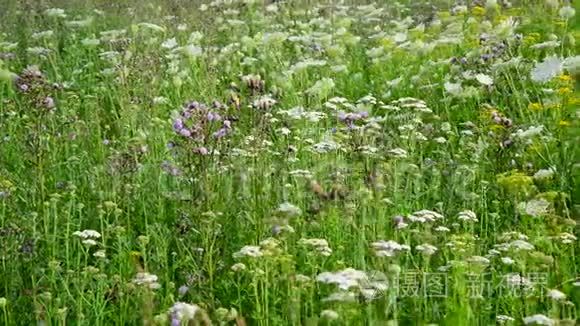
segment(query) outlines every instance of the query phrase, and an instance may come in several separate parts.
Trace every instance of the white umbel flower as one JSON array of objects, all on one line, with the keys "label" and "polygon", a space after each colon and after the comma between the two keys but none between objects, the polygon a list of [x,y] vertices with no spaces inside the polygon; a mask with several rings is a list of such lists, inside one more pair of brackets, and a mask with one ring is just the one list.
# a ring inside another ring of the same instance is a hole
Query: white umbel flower
[{"label": "white umbel flower", "polygon": [[475,213],[473,211],[469,210],[467,210],[460,212],[458,215],[458,219],[462,221],[469,222],[477,222],[478,220]]},{"label": "white umbel flower", "polygon": [[327,240],[323,239],[309,239],[301,238],[298,243],[301,245],[311,247],[317,251],[320,255],[325,256],[329,256],[332,254],[332,250],[329,246]]},{"label": "white umbel flower", "polygon": [[561,73],[563,68],[562,60],[560,58],[553,56],[545,58],[543,62],[539,63],[532,69],[531,74],[531,78],[534,82],[543,83],[547,82]]},{"label": "white umbel flower", "polygon": [[496,319],[499,324],[503,324],[505,323],[514,321],[514,318],[510,317],[511,316],[502,315],[498,315],[496,318]]},{"label": "white umbel flower", "polygon": [[172,49],[178,46],[178,44],[176,40],[176,38],[172,38],[165,41],[161,44],[161,48],[162,47],[166,49]]},{"label": "white umbel flower", "polygon": [[277,210],[279,212],[289,217],[295,217],[301,215],[302,212],[300,208],[290,203],[286,202],[281,204],[280,204]]},{"label": "white umbel flower", "polygon": [[101,234],[98,232],[94,230],[87,229],[87,230],[80,231],[76,231],[72,234],[79,237],[83,239],[97,239],[101,237]]},{"label": "white umbel flower", "polygon": [[417,246],[414,248],[417,250],[428,256],[433,255],[438,249],[438,248],[430,244],[425,243]]},{"label": "white umbel flower", "polygon": [[551,326],[556,324],[553,320],[546,316],[541,314],[535,314],[537,315],[529,316],[524,318],[524,324],[527,325],[544,325]]},{"label": "white umbel flower", "polygon": [[169,309],[169,313],[173,320],[177,320],[182,323],[186,323],[195,319],[195,315],[202,309],[199,306],[192,304],[185,303],[181,302],[177,302]]},{"label": "white umbel flower", "polygon": [[262,252],[260,247],[258,246],[254,246],[249,245],[242,247],[239,251],[233,254],[234,259],[235,258],[250,257],[254,258],[263,256],[263,252]]},{"label": "white umbel flower", "polygon": [[564,300],[566,299],[566,295],[562,292],[556,289],[551,289],[553,290],[548,291],[547,296],[548,297],[553,300],[558,301]]},{"label": "white umbel flower", "polygon": [[133,278],[132,282],[137,285],[144,286],[151,289],[157,289],[161,287],[161,286],[158,282],[158,278],[156,275],[145,272],[140,272],[136,274],[137,275]]},{"label": "white umbel flower", "polygon": [[51,8],[46,10],[45,9],[44,14],[49,17],[65,18],[66,16],[65,12],[63,9],[57,8]]},{"label": "white umbel flower", "polygon": [[489,86],[493,85],[493,80],[490,76],[485,74],[480,73],[475,76],[475,77],[477,81],[481,84],[485,86]]},{"label": "white umbel flower", "polygon": [[375,251],[375,255],[378,257],[393,257],[398,253],[402,251],[406,251],[410,249],[408,245],[402,245],[394,241],[390,240],[386,241],[382,240],[376,241],[378,242],[373,242],[371,245]]},{"label": "white umbel flower", "polygon": [[337,312],[333,310],[330,310],[326,309],[328,310],[323,310],[320,315],[321,318],[324,319],[331,320],[335,320],[339,318],[339,316]]},{"label": "white umbel flower", "polygon": [[546,169],[541,169],[536,172],[533,176],[535,180],[542,180],[551,179],[554,174],[555,170],[553,168],[550,168]]}]

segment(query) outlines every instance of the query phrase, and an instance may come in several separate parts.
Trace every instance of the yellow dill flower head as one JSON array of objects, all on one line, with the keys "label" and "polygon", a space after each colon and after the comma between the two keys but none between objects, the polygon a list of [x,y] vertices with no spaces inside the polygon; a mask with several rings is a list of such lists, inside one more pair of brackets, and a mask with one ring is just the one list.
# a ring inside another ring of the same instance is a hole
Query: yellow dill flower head
[{"label": "yellow dill flower head", "polygon": [[564,96],[572,93],[572,90],[568,87],[562,87],[557,90],[557,92],[558,94]]},{"label": "yellow dill flower head", "polygon": [[561,28],[566,27],[567,22],[565,21],[559,20],[559,19],[554,22],[554,24],[555,26]]},{"label": "yellow dill flower head", "polygon": [[450,17],[451,15],[452,14],[448,11],[439,11],[437,15],[438,15],[439,19],[443,20]]},{"label": "yellow dill flower head", "polygon": [[4,190],[5,191],[11,191],[15,189],[15,187],[13,183],[7,179],[6,179],[1,176],[0,177],[0,191]]},{"label": "yellow dill flower head", "polygon": [[520,16],[523,14],[523,10],[521,8],[513,7],[508,9],[507,9],[504,16],[508,17],[510,16],[514,17],[516,16]]},{"label": "yellow dill flower head", "polygon": [[539,111],[543,109],[543,107],[541,103],[535,102],[536,103],[531,103],[528,105],[528,109],[534,111]]},{"label": "yellow dill flower head", "polygon": [[498,24],[508,19],[509,17],[510,16],[503,15],[499,15],[495,18],[494,22],[497,24]]},{"label": "yellow dill flower head", "polygon": [[562,82],[567,83],[571,81],[572,79],[573,78],[569,75],[565,74],[562,74],[558,76],[558,80]]},{"label": "yellow dill flower head", "polygon": [[575,96],[569,99],[569,103],[572,105],[580,105],[580,97]]},{"label": "yellow dill flower head", "polygon": [[523,40],[524,44],[529,45],[535,44],[540,39],[540,35],[538,33],[534,32],[524,36]]},{"label": "yellow dill flower head", "polygon": [[566,120],[560,120],[558,124],[558,125],[562,127],[566,127],[571,125],[571,122]]},{"label": "yellow dill flower head", "polygon": [[494,124],[489,126],[490,131],[497,132],[505,129],[505,127],[503,125],[499,124]]},{"label": "yellow dill flower head", "polygon": [[485,8],[479,6],[475,6],[472,10],[472,14],[475,16],[484,16],[486,12]]},{"label": "yellow dill flower head", "polygon": [[388,38],[382,38],[379,42],[381,43],[379,44],[387,49],[391,48],[394,44],[392,40]]},{"label": "yellow dill flower head", "polygon": [[515,171],[510,171],[497,176],[497,182],[499,186],[503,188],[507,192],[513,194],[519,194],[528,195],[536,191],[533,181],[533,178],[521,172]]}]

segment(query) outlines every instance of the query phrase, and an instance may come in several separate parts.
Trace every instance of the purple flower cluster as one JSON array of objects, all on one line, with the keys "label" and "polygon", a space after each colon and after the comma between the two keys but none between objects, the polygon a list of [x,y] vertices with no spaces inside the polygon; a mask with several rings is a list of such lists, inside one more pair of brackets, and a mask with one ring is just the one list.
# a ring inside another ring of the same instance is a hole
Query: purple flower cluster
[{"label": "purple flower cluster", "polygon": [[35,66],[29,66],[21,72],[21,74],[14,79],[14,83],[18,91],[29,99],[36,107],[43,108],[49,111],[55,109],[55,102],[53,97],[48,94],[54,90],[59,88],[59,85],[50,85],[45,79],[45,77],[41,71]]},{"label": "purple flower cluster", "polygon": [[193,152],[204,155],[209,153],[206,146],[212,140],[218,140],[228,135],[232,130],[232,124],[230,120],[223,117],[219,111],[225,108],[223,105],[216,101],[210,106],[194,101],[187,104],[173,122],[173,129],[179,140],[200,146],[193,148]]},{"label": "purple flower cluster", "polygon": [[512,42],[508,42],[507,40],[498,41],[494,40],[487,34],[482,34],[479,38],[479,42],[482,47],[482,54],[478,57],[468,59],[465,57],[452,57],[450,61],[451,64],[463,66],[474,65],[484,65],[482,66],[493,64],[497,60],[502,58],[508,55],[508,49],[510,45],[517,46],[521,40],[521,35],[517,34],[513,36]]}]

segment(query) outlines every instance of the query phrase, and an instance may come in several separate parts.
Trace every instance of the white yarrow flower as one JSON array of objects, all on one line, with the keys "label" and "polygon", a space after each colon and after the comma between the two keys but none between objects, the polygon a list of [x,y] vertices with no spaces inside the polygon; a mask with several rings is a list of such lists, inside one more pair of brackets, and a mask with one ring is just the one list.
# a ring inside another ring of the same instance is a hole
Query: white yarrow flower
[{"label": "white yarrow flower", "polygon": [[262,252],[260,247],[258,246],[254,246],[248,245],[243,247],[240,250],[232,255],[235,258],[249,257],[253,257],[254,258],[263,256],[263,252]]},{"label": "white yarrow flower", "polygon": [[371,244],[371,245],[375,251],[375,255],[379,257],[393,257],[398,253],[402,251],[407,251],[411,248],[406,245],[402,245],[394,241],[390,240],[386,241],[380,240]]},{"label": "white yarrow flower", "polygon": [[44,14],[49,17],[53,17],[64,18],[66,17],[66,15],[64,10],[59,8],[52,8],[45,10]]},{"label": "white yarrow flower", "polygon": [[132,281],[134,284],[143,286],[147,287],[151,289],[157,289],[161,287],[161,286],[158,282],[158,278],[156,275],[145,272],[138,272]]},{"label": "white yarrow flower", "polygon": [[97,239],[101,237],[101,234],[98,232],[94,230],[87,229],[87,230],[80,231],[76,231],[72,234],[79,237],[83,239],[88,239],[92,238]]},{"label": "white yarrow flower", "polygon": [[553,176],[555,172],[554,168],[551,167],[547,169],[541,169],[536,172],[533,176],[534,179],[538,180],[542,180],[551,179]]},{"label": "white yarrow flower", "polygon": [[469,210],[467,210],[460,212],[458,215],[458,219],[462,221],[471,222],[477,222],[478,220],[475,213],[473,211]]},{"label": "white yarrow flower", "polygon": [[558,301],[564,300],[566,299],[566,295],[562,292],[556,289],[551,289],[553,290],[548,291],[547,296],[553,300]]},{"label": "white yarrow flower", "polygon": [[493,84],[493,80],[490,76],[485,74],[480,73],[475,76],[475,77],[477,81],[481,84],[485,86],[490,86]]},{"label": "white yarrow flower", "polygon": [[169,313],[172,318],[177,320],[182,323],[187,323],[195,319],[195,315],[202,309],[199,306],[191,304],[181,302],[177,302],[169,309]]},{"label": "white yarrow flower", "polygon": [[426,244],[419,245],[414,248],[419,251],[428,256],[433,255],[438,249],[438,248],[432,245],[425,243]]},{"label": "white yarrow flower", "polygon": [[463,91],[463,89],[461,83],[457,83],[445,82],[444,84],[444,88],[446,92],[450,94],[455,96],[459,96]]},{"label": "white yarrow flower", "polygon": [[544,325],[551,326],[556,324],[553,320],[546,316],[541,314],[535,314],[537,315],[529,316],[524,318],[524,324],[527,325]]},{"label": "white yarrow flower", "polygon": [[337,312],[333,310],[330,310],[326,309],[328,310],[323,310],[320,315],[321,318],[324,319],[331,320],[335,320],[339,318],[339,316]]},{"label": "white yarrow flower", "polygon": [[281,204],[280,204],[277,210],[279,212],[289,217],[295,217],[301,215],[302,212],[300,208],[290,203],[286,202]]},{"label": "white yarrow flower", "polygon": [[162,47],[166,49],[172,49],[178,46],[178,44],[176,40],[176,38],[172,38],[165,41],[161,44],[161,48]]}]

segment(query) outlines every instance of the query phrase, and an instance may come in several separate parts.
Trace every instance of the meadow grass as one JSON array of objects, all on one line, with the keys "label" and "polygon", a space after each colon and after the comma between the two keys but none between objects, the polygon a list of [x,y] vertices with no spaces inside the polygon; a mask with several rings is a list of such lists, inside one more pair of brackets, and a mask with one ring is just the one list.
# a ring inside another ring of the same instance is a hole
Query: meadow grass
[{"label": "meadow grass", "polygon": [[485,325],[576,325],[580,293],[577,224],[580,215],[579,168],[578,23],[574,5],[564,1],[408,1],[375,3],[222,1],[203,3],[188,1],[4,1],[0,1],[0,324],[5,325]]}]

